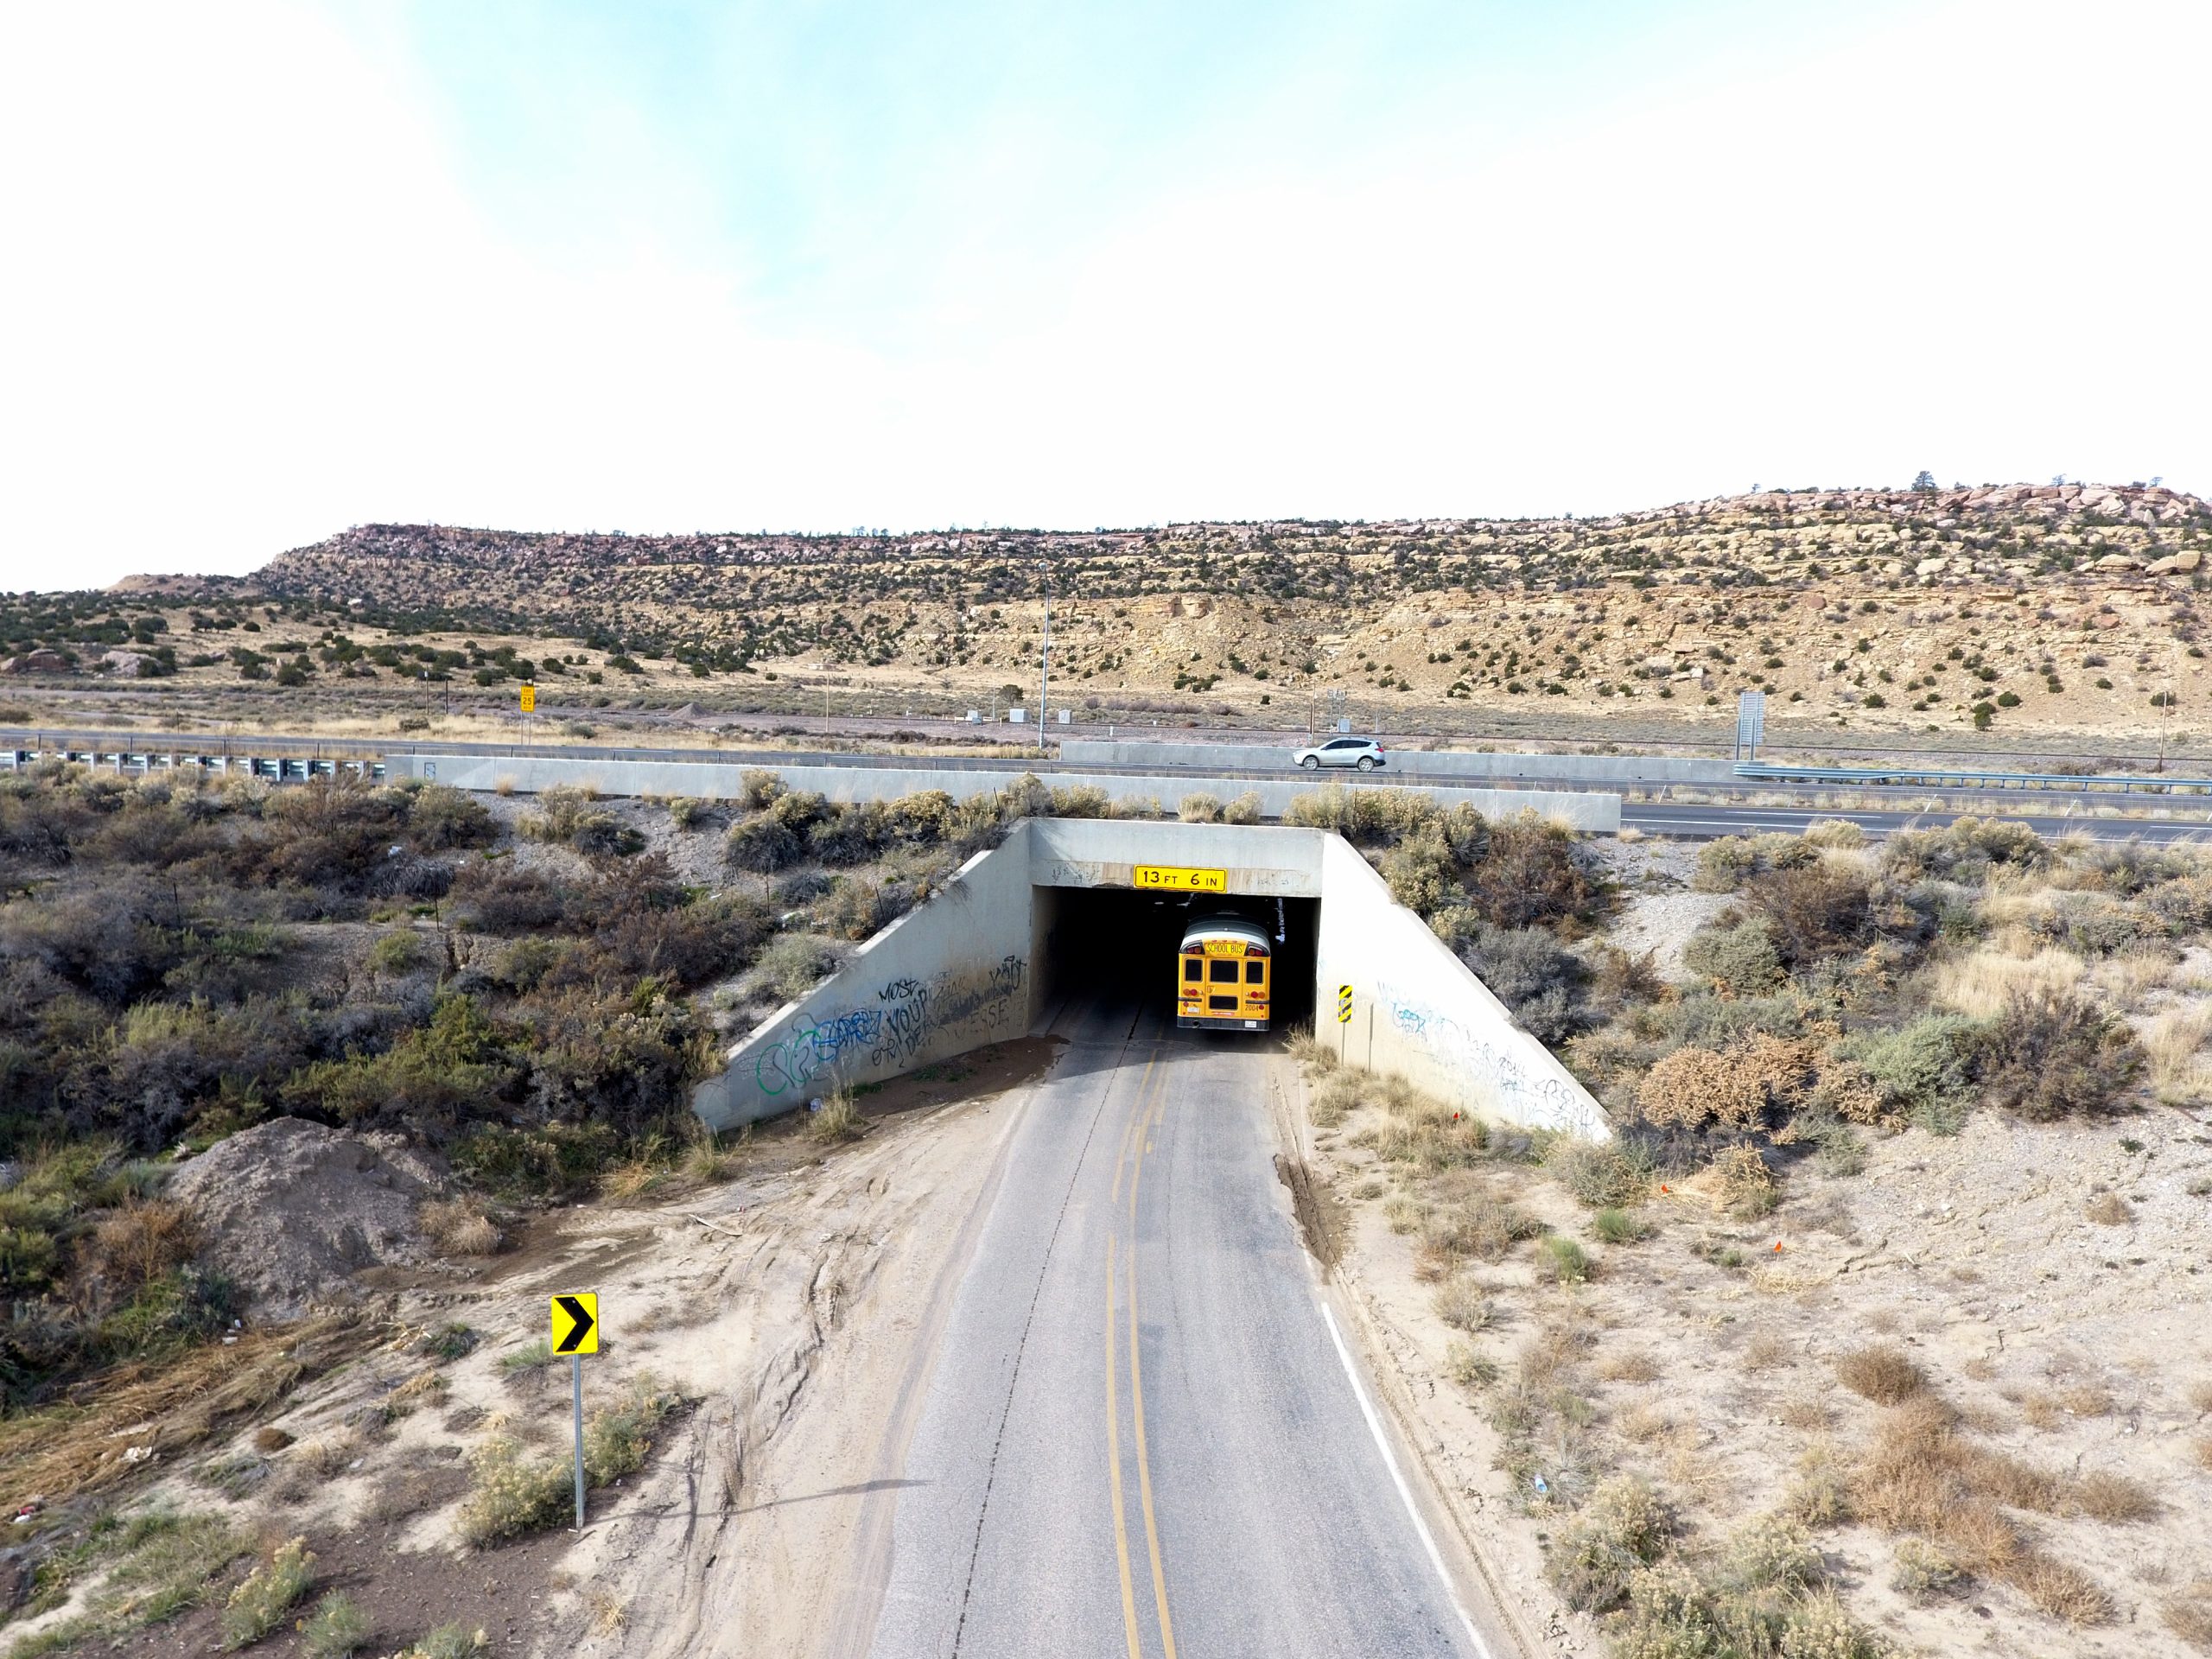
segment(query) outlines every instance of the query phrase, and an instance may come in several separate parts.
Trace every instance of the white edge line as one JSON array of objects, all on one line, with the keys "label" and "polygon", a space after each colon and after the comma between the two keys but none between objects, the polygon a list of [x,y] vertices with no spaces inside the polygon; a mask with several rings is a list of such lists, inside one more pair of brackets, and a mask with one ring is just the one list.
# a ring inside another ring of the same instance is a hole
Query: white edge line
[{"label": "white edge line", "polygon": [[1406,1510],[1445,1590],[1449,1601],[1480,1659],[1493,1658],[1461,1602],[1437,1544],[1419,1509],[1388,1441],[1382,1423],[1361,1382],[1348,1348],[1326,1301],[1319,1301],[1319,1308],[1356,1399]]}]

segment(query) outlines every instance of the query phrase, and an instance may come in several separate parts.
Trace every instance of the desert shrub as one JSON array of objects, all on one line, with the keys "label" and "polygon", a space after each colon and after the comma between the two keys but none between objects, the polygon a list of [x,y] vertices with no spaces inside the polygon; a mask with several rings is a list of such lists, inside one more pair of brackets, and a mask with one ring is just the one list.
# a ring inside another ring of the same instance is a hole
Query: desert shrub
[{"label": "desert shrub", "polygon": [[162,1199],[131,1199],[100,1216],[82,1253],[82,1268],[87,1274],[124,1294],[132,1294],[189,1262],[200,1245],[199,1227],[190,1211],[181,1205]]},{"label": "desert shrub", "polygon": [[1767,921],[1756,918],[1731,926],[1708,925],[1695,931],[1683,947],[1683,967],[1735,997],[1758,996],[1777,988],[1785,978],[1783,962]]},{"label": "desert shrub", "polygon": [[1382,855],[1379,869],[1396,901],[1427,919],[1462,896],[1459,869],[1441,835],[1431,828],[1402,840]]},{"label": "desert shrub", "polygon": [[1927,1128],[1930,1116],[1946,1113],[1969,1096],[1982,1024],[1961,1015],[1941,1014],[1924,1017],[1896,1030],[1857,1033],[1839,1045],[1838,1054],[1861,1065],[1890,1109],[1913,1118]]},{"label": "desert shrub", "polygon": [[1582,1511],[1558,1533],[1548,1555],[1545,1574],[1571,1609],[1600,1613],[1625,1601],[1636,1570],[1657,1561],[1667,1549],[1676,1524],[1671,1510],[1648,1483],[1625,1476],[1601,1484]]},{"label": "desert shrub", "polygon": [[2165,938],[2166,925],[2146,908],[2092,893],[2058,893],[2030,917],[2029,926],[2035,934],[2085,957],[2107,957]]},{"label": "desert shrub", "polygon": [[856,942],[867,939],[911,909],[915,902],[914,890],[899,883],[883,884],[849,875],[838,882],[817,912],[818,925],[836,938]]},{"label": "desert shrub", "polygon": [[1442,1322],[1455,1330],[1471,1333],[1484,1329],[1491,1324],[1495,1313],[1491,1304],[1482,1294],[1480,1288],[1467,1277],[1454,1275],[1438,1287],[1432,1298],[1433,1309]]},{"label": "desert shrub", "polygon": [[1336,1089],[1347,1090],[1347,1098],[1384,1108],[1386,1115],[1381,1122],[1362,1132],[1359,1140],[1385,1162],[1408,1163],[1432,1173],[1471,1165],[1483,1158],[1489,1143],[1488,1131],[1480,1120],[1419,1093],[1397,1078],[1379,1077],[1347,1066],[1324,1083],[1320,1094],[1333,1100]]},{"label": "desert shrub", "polygon": [[[1503,928],[1592,922],[1602,912],[1609,895],[1588,851],[1566,826],[1526,812],[1488,825],[1478,854],[1470,861],[1471,842],[1454,838],[1458,827],[1447,815],[1442,830],[1466,871],[1467,903],[1492,925]],[[1482,829],[1482,821],[1463,807],[1453,809]]]},{"label": "desert shrub", "polygon": [[829,1095],[809,1116],[806,1132],[809,1139],[820,1145],[837,1145],[857,1139],[866,1133],[867,1123],[851,1091],[841,1089]]},{"label": "desert shrub", "polygon": [[1756,1032],[1721,1052],[1687,1046],[1664,1056],[1653,1065],[1637,1090],[1637,1106],[1644,1121],[1656,1127],[1694,1129],[1713,1124],[1737,1132],[1761,1127],[1802,1100],[1819,1080],[1819,1052],[1811,1043]]},{"label": "desert shrub", "polygon": [[499,825],[488,810],[467,792],[445,785],[427,784],[408,790],[406,837],[421,851],[432,852],[488,846],[496,841]]},{"label": "desert shrub", "polygon": [[2186,875],[2165,881],[2142,893],[2140,904],[2168,930],[2176,934],[2198,934],[2212,928],[2212,875]]},{"label": "desert shrub", "polygon": [[386,933],[377,938],[366,954],[365,963],[370,969],[377,973],[396,976],[411,972],[422,964],[424,954],[421,941],[411,931],[398,931]]},{"label": "desert shrub", "polygon": [[1814,846],[1800,836],[1782,833],[1769,833],[1749,837],[1723,836],[1700,848],[1693,886],[1703,892],[1732,892],[1755,875],[1813,864],[1818,857]]},{"label": "desert shrub", "polygon": [[1758,1151],[1750,1145],[1738,1145],[1720,1151],[1707,1171],[1715,1197],[1726,1212],[1738,1219],[1751,1219],[1772,1211],[1779,1199],[1774,1176]]},{"label": "desert shrub", "polygon": [[[480,1446],[471,1461],[471,1488],[460,1510],[460,1529],[465,1540],[481,1547],[555,1525],[571,1513],[574,1466],[567,1455],[533,1457],[517,1440],[497,1434]],[[657,1430],[677,1402],[647,1375],[632,1380],[618,1400],[587,1418],[584,1439],[584,1466],[587,1488],[601,1487],[642,1468]]]},{"label": "desert shrub", "polygon": [[1639,1202],[1648,1188],[1649,1171],[1643,1164],[1617,1141],[1597,1142],[1562,1135],[1552,1140],[1544,1148],[1542,1161],[1546,1171],[1582,1204],[1593,1209],[1616,1208]]},{"label": "desert shrub", "polygon": [[1584,1283],[1592,1276],[1592,1265],[1590,1258],[1579,1243],[1562,1235],[1552,1234],[1541,1237],[1539,1248],[1540,1266],[1560,1284]]},{"label": "desert shrub", "polygon": [[1802,840],[1816,847],[1845,849],[1856,849],[1864,846],[1866,840],[1864,831],[1857,823],[1846,819],[1816,819],[1808,823],[1802,833]]},{"label": "desert shrub", "polygon": [[1834,1364],[1838,1381],[1855,1394],[1881,1405],[1895,1405],[1928,1391],[1928,1377],[1916,1362],[1894,1344],[1876,1343],[1848,1350],[1838,1356]]},{"label": "desert shrub", "polygon": [[2034,871],[2047,868],[2053,860],[2050,849],[2031,828],[2017,821],[1967,817],[1939,829],[1900,832],[1884,843],[1881,867],[1885,874],[1909,880],[1931,877],[1972,885],[1982,885],[1993,869]]},{"label": "desert shrub", "polygon": [[1512,1012],[1516,1020],[1541,1042],[1556,1046],[1574,1034],[1586,1021],[1582,994],[1590,976],[1587,965],[1543,928],[1500,928],[1477,919],[1471,934],[1455,946],[1461,960]]},{"label": "desert shrub", "polygon": [[1541,1225],[1486,1188],[1441,1201],[1421,1220],[1421,1240],[1424,1248],[1445,1262],[1458,1262],[1471,1257],[1485,1261],[1500,1260],[1516,1243],[1541,1235]]},{"label": "desert shrub", "polygon": [[473,1659],[491,1650],[486,1631],[480,1628],[472,1630],[465,1623],[454,1622],[435,1628],[398,1655],[394,1659]]},{"label": "desert shrub", "polygon": [[1224,806],[1221,821],[1232,824],[1249,825],[1260,823],[1262,816],[1262,799],[1257,792],[1248,791],[1234,798]]},{"label": "desert shrub", "polygon": [[480,1346],[480,1333],[463,1321],[448,1321],[429,1332],[415,1344],[417,1351],[440,1363],[452,1363],[466,1357]]},{"label": "desert shrub", "polygon": [[588,1192],[621,1150],[621,1136],[613,1126],[606,1123],[552,1123],[521,1128],[502,1123],[481,1123],[460,1137],[451,1158],[454,1171],[470,1184],[499,1197],[520,1200],[547,1198],[577,1198]]},{"label": "desert shrub", "polygon": [[367,1644],[373,1630],[370,1618],[355,1599],[343,1591],[334,1591],[323,1596],[301,1627],[301,1649],[308,1659],[346,1659]]},{"label": "desert shrub", "polygon": [[804,848],[799,835],[773,813],[764,811],[744,819],[731,827],[725,842],[726,858],[734,867],[753,874],[768,874],[785,869],[798,860]]},{"label": "desert shrub", "polygon": [[2086,1516],[2110,1524],[2135,1523],[2155,1518],[2161,1511],[2161,1505],[2151,1490],[2139,1481],[2114,1471],[2098,1469],[2083,1473],[2074,1485],[2073,1505]]},{"label": "desert shrub", "polygon": [[771,995],[782,1002],[795,1001],[836,969],[842,958],[839,948],[831,941],[808,934],[789,933],[777,936],[762,952],[751,972],[749,982],[755,993]]},{"label": "desert shrub", "polygon": [[[1105,819],[1116,816],[1110,799],[1103,788],[1093,785],[1073,785],[1052,788],[1048,793],[1046,811],[1031,815],[1078,819]],[[1187,819],[1184,821],[1214,821],[1211,819]]]},{"label": "desert shrub", "polygon": [[307,1549],[305,1537],[295,1537],[280,1547],[234,1589],[219,1620],[225,1649],[236,1649],[260,1640],[277,1629],[293,1605],[303,1597],[313,1584],[315,1555]]},{"label": "desert shrub", "polygon": [[1980,1037],[1978,1053],[1985,1094],[1990,1103],[2033,1122],[2047,1122],[2070,1116],[2102,1116],[2121,1109],[2122,1097],[2143,1067],[2143,1054],[2124,1026],[2091,1002],[2068,992],[2015,993]]},{"label": "desert shrub", "polygon": [[768,808],[789,791],[779,772],[765,768],[747,768],[741,773],[738,803],[747,812],[756,812]]},{"label": "desert shrub", "polygon": [[2007,1577],[2038,1611],[2075,1629],[2110,1622],[2116,1610],[2112,1596],[2081,1569],[2047,1556],[2033,1554]]},{"label": "desert shrub", "polygon": [[1783,868],[1753,876],[1743,885],[1745,901],[1761,919],[1782,964],[1794,972],[1825,957],[1855,949],[1865,943],[1872,931],[1872,906],[1868,882],[1854,870],[1831,864],[1814,863]]},{"label": "desert shrub", "polygon": [[676,797],[668,801],[668,809],[672,824],[681,831],[695,831],[703,828],[714,819],[711,803],[690,798]]},{"label": "desert shrub", "polygon": [[1622,1209],[1612,1207],[1598,1209],[1591,1217],[1591,1231],[1600,1243],[1615,1245],[1636,1243],[1649,1236],[1650,1229],[1647,1224],[1636,1216]]},{"label": "desert shrub", "polygon": [[1919,1538],[1909,1537],[1900,1541],[1893,1551],[1891,1587],[1907,1601],[1920,1605],[1936,1599],[1960,1586],[1964,1577],[1956,1565],[1940,1547]]},{"label": "desert shrub", "polygon": [[547,875],[501,861],[476,861],[464,865],[455,876],[453,888],[455,920],[470,931],[501,935],[512,935],[559,928],[565,920],[564,896]]},{"label": "desert shrub", "polygon": [[1177,817],[1184,823],[1211,823],[1221,822],[1223,805],[1217,797],[1204,792],[1193,791],[1182,797],[1179,804]]},{"label": "desert shrub", "polygon": [[439,998],[431,1022],[380,1054],[352,1053],[344,1059],[318,1062],[294,1074],[283,1085],[284,1100],[296,1107],[318,1111],[348,1123],[400,1122],[417,1128],[444,1128],[487,1113],[518,1086],[524,1075],[499,1031],[473,997],[454,995]]},{"label": "desert shrub", "polygon": [[428,1200],[418,1210],[417,1223],[425,1236],[442,1254],[450,1256],[482,1256],[496,1253],[503,1242],[500,1230],[479,1200],[463,1195],[453,1198]]}]

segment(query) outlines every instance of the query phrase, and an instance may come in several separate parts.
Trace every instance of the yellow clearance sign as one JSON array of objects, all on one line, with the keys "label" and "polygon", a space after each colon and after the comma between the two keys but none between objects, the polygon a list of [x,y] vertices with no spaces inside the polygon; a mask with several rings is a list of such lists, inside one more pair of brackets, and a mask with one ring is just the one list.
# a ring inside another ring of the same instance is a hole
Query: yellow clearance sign
[{"label": "yellow clearance sign", "polygon": [[1140,889],[1187,892],[1226,893],[1226,871],[1220,869],[1138,866],[1134,870],[1132,885]]}]

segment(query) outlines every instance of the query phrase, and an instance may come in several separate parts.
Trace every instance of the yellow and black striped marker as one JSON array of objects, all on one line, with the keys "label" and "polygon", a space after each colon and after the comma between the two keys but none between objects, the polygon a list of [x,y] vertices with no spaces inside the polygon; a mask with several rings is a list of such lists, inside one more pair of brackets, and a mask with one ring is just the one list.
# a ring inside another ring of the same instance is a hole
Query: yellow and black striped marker
[{"label": "yellow and black striped marker", "polygon": [[1353,996],[1353,988],[1347,983],[1338,987],[1338,1000],[1337,1018],[1340,1024],[1348,1023],[1351,1016]]}]

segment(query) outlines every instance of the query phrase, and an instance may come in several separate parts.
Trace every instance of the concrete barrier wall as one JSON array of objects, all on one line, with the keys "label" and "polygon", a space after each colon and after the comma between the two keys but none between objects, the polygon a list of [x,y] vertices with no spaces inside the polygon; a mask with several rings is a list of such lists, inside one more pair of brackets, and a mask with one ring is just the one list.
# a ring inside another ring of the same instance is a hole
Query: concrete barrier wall
[{"label": "concrete barrier wall", "polygon": [[[393,779],[416,778],[479,791],[504,788],[531,794],[559,785],[588,785],[610,796],[663,795],[727,800],[741,795],[745,772],[772,771],[791,788],[816,791],[839,803],[890,798],[938,789],[957,800],[997,791],[1020,774],[910,768],[721,765],[711,763],[435,754],[396,754],[387,757],[387,771]],[[1248,792],[1258,796],[1262,817],[1279,819],[1294,797],[1332,784],[1351,785],[1355,779],[1294,775],[1280,782],[1209,779],[1202,773],[1152,775],[1054,771],[1038,773],[1054,788],[1094,787],[1114,801],[1153,802],[1173,813],[1186,795],[1205,794],[1224,802]],[[1502,790],[1436,787],[1421,791],[1444,806],[1464,802],[1490,817],[1532,810],[1592,833],[1616,833],[1620,826],[1621,799],[1618,795],[1576,791]]]},{"label": "concrete barrier wall", "polygon": [[883,1080],[993,1041],[1025,1035],[1035,1018],[1029,825],[1023,823],[1000,848],[971,858],[943,893],[866,942],[838,973],[778,1014],[731,1050],[725,1072],[696,1086],[693,1109],[711,1128],[721,1130],[788,1111],[840,1087]]},{"label": "concrete barrier wall", "polygon": [[[1322,849],[1324,891],[1317,963],[1317,1028],[1321,1040],[1339,1045],[1345,1058],[1378,1072],[1402,1077],[1433,1096],[1489,1120],[1606,1140],[1612,1133],[1604,1109],[1541,1042],[1515,1024],[1509,1011],[1412,912],[1395,903],[1386,883],[1348,843],[1331,835]],[[1336,1021],[1338,986],[1353,989],[1352,1019],[1340,1027]]]},{"label": "concrete barrier wall", "polygon": [[[1397,776],[1605,783],[1681,782],[1722,783],[1733,781],[1732,763],[1725,760],[1635,754],[1595,755],[1430,751],[1387,747],[1386,772]],[[1287,776],[1302,776],[1287,760],[1292,747],[1269,745],[1071,741],[1058,746],[1063,765],[1129,765],[1180,770],[1245,770],[1280,767]],[[1350,777],[1357,773],[1328,772],[1324,777]]]},{"label": "concrete barrier wall", "polygon": [[1031,819],[1032,883],[1042,887],[1129,887],[1136,864],[1223,869],[1231,894],[1288,898],[1322,896],[1322,830],[1295,827],[1236,826],[1128,820]]}]

